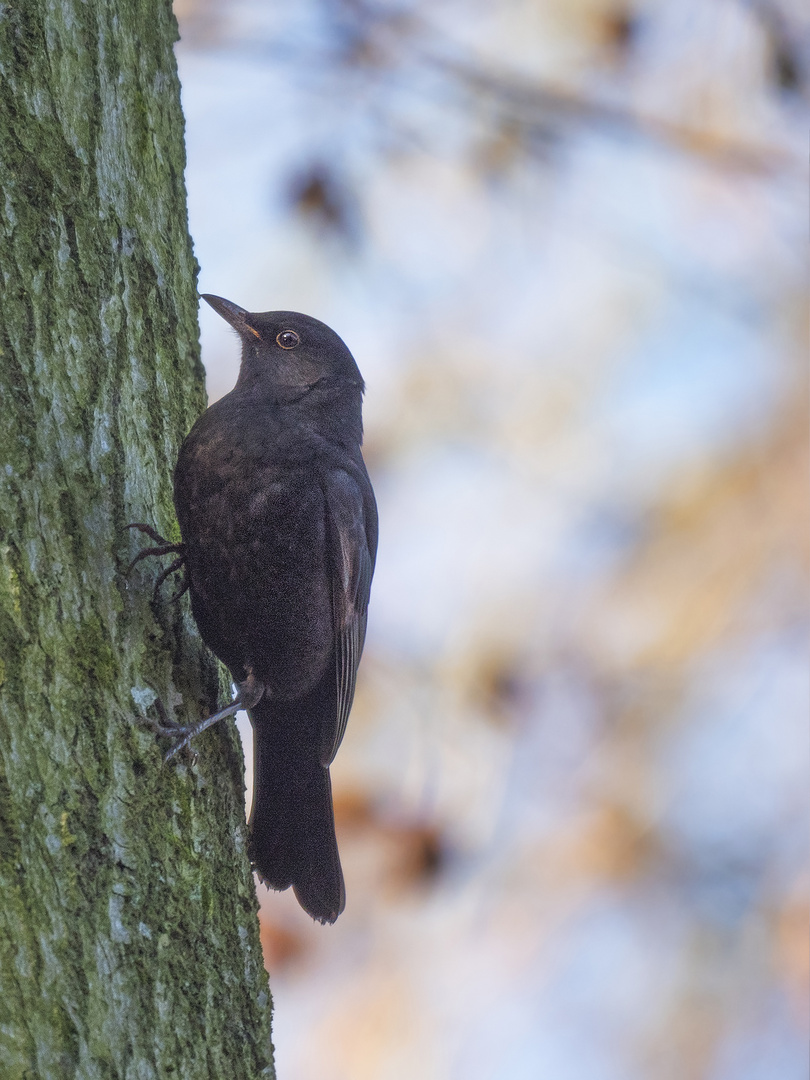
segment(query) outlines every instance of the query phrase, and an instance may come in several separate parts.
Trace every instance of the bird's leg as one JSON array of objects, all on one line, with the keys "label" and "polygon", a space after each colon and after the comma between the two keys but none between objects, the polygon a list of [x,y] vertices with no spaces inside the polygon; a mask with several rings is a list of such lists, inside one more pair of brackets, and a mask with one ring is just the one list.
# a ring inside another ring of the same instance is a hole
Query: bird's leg
[{"label": "bird's leg", "polygon": [[239,710],[251,708],[257,704],[265,690],[264,684],[255,679],[251,671],[244,682],[237,684],[238,690],[237,695],[229,705],[212,715],[190,725],[181,725],[170,721],[159,698],[154,702],[160,715],[160,722],[149,721],[151,727],[159,736],[172,737],[175,741],[163,758],[166,763],[180,751],[189,746],[192,740],[219,721],[233,715]]},{"label": "bird's leg", "polygon": [[[157,599],[160,588],[168,577],[185,566],[185,545],[181,543],[173,543],[168,541],[149,525],[142,523],[131,523],[125,526],[129,529],[136,529],[144,533],[156,542],[156,546],[152,546],[142,549],[135,557],[125,571],[125,576],[129,575],[136,564],[146,557],[159,556],[173,552],[178,553],[178,557],[159,575],[153,590],[153,598]],[[189,587],[189,581],[186,573],[181,587],[171,598],[170,603],[176,602]]]}]

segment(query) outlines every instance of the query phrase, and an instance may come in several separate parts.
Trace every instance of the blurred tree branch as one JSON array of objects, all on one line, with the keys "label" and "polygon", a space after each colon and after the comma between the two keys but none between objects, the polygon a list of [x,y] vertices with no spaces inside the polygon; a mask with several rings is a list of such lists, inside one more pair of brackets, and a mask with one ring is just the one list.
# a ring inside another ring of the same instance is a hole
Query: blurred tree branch
[{"label": "blurred tree branch", "polygon": [[514,76],[486,71],[476,65],[435,56],[429,58],[432,64],[474,92],[489,98],[510,121],[524,126],[563,130],[576,125],[586,125],[619,135],[626,135],[653,142],[706,159],[717,165],[747,171],[774,171],[791,164],[793,159],[783,148],[773,145],[746,143],[650,113],[643,113],[620,104],[597,100],[574,90],[537,80],[520,79]]},{"label": "blurred tree branch", "polygon": [[[398,74],[407,70],[409,91],[420,93],[436,98],[440,92],[449,108],[457,97],[477,99],[478,107],[470,112],[481,117],[486,106],[500,128],[537,136],[526,140],[526,149],[546,151],[550,141],[557,141],[584,125],[617,136],[649,142],[699,158],[718,167],[746,172],[770,172],[799,167],[797,156],[784,144],[746,139],[634,107],[623,100],[619,87],[604,96],[545,78],[541,73],[534,78],[497,68],[482,57],[471,57],[466,49],[435,28],[417,4],[386,6],[361,0],[324,0],[313,5],[323,21],[319,33],[273,39],[228,37],[225,21],[205,37],[207,47],[232,50],[264,62],[294,65],[296,78],[318,82],[345,71],[365,72],[368,79],[367,107],[379,117],[387,139],[401,126],[394,104],[386,101],[386,89],[399,83]],[[750,1],[773,58],[771,76],[776,94],[788,90],[801,94],[806,80],[810,39],[785,13],[765,0]],[[624,62],[636,47],[643,19],[631,7],[618,4],[613,12],[602,12],[605,36]],[[210,19],[211,5],[202,11]]]}]

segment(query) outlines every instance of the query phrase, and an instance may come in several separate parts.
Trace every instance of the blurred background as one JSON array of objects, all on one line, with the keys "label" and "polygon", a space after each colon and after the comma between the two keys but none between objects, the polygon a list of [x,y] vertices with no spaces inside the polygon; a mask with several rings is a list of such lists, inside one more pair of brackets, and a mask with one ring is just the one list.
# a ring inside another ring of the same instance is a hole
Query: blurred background
[{"label": "blurred background", "polygon": [[[312,924],[291,895],[261,892],[264,950],[274,996],[279,1080],[797,1080],[808,1076],[807,601],[806,133],[810,76],[810,8],[796,0],[226,0],[176,0],[187,141],[190,218],[202,288],[254,310],[296,308],[328,322],[349,344],[367,381],[365,452],[380,506],[381,544],[355,708],[332,775],[348,906],[334,928]],[[239,364],[237,339],[203,304],[203,353],[212,401],[233,387]]]}]

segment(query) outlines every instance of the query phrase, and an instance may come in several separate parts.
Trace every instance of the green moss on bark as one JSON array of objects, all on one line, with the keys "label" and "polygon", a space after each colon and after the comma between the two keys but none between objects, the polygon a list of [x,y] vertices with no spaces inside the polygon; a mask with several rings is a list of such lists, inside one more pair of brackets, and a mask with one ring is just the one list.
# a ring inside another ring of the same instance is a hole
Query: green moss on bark
[{"label": "green moss on bark", "polygon": [[169,3],[144,0],[20,0],[0,7],[0,466],[0,1073],[5,1078],[191,1078],[272,1076],[268,990],[261,960],[253,884],[245,853],[241,752],[232,727],[202,736],[197,763],[163,767],[155,737],[137,721],[155,692],[179,718],[197,717],[215,704],[220,679],[183,606],[150,603],[156,568],[140,564],[128,581],[122,574],[140,543],[124,526],[142,520],[176,537],[170,475],[180,441],[205,404],[196,325],[196,270],[186,226],[182,121],[172,46],[177,31]]}]

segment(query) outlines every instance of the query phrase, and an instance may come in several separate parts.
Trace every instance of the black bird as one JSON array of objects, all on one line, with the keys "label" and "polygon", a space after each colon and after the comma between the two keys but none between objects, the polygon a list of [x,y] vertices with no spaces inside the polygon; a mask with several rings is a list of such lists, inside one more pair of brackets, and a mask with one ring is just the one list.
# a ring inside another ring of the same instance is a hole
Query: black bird
[{"label": "black bird", "polygon": [[250,857],[261,879],[272,889],[292,887],[300,904],[315,920],[332,924],[345,906],[345,892],[335,834],[329,769],[345,732],[365,637],[368,601],[377,548],[377,509],[361,453],[363,380],[350,350],[332,329],[312,317],[289,311],[252,313],[219,296],[202,296],[238,333],[242,342],[241,368],[235,388],[205,411],[182,444],[174,476],[174,495],[193,614],[204,642],[229,669],[239,692],[236,701],[218,717],[246,707],[254,731],[254,796],[250,823]]}]

